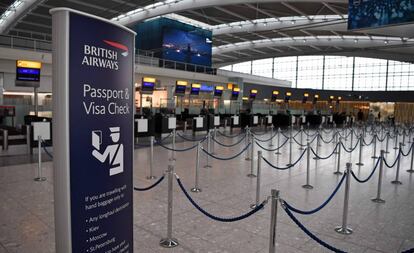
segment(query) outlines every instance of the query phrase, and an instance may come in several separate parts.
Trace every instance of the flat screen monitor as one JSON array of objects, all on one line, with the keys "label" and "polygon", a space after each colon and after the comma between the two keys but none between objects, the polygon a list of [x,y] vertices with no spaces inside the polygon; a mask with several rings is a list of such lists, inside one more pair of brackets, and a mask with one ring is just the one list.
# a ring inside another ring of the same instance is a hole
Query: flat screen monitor
[{"label": "flat screen monitor", "polygon": [[147,82],[143,82],[142,85],[142,91],[151,92],[153,92],[154,91],[155,83]]},{"label": "flat screen monitor", "polygon": [[186,86],[184,85],[176,85],[175,90],[175,94],[182,95],[184,95],[186,90]]},{"label": "flat screen monitor", "polygon": [[199,95],[200,89],[199,87],[191,87],[191,91],[190,94],[193,95]]},{"label": "flat screen monitor", "polygon": [[232,94],[232,98],[233,100],[237,100],[239,96],[239,91],[234,91],[233,89]]},{"label": "flat screen monitor", "polygon": [[23,67],[17,67],[16,70],[16,80],[23,81],[33,81],[37,82],[40,81],[40,69],[29,68]]},{"label": "flat screen monitor", "polygon": [[223,90],[218,90],[216,87],[214,91],[214,96],[219,97],[221,97],[223,93]]}]

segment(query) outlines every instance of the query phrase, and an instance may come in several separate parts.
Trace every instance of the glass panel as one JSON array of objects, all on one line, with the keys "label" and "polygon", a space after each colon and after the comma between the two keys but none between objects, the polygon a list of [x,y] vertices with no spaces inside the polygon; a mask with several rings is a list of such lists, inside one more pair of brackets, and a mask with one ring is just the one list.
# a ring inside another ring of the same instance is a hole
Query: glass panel
[{"label": "glass panel", "polygon": [[272,58],[268,58],[268,59],[257,60],[253,61],[252,66],[252,74],[255,75],[267,77],[272,78],[272,64],[273,60]]},{"label": "glass panel", "polygon": [[292,82],[292,87],[296,87],[296,69],[297,59],[296,55],[291,57],[285,57],[275,58],[274,61],[274,78],[283,80],[287,80]]}]

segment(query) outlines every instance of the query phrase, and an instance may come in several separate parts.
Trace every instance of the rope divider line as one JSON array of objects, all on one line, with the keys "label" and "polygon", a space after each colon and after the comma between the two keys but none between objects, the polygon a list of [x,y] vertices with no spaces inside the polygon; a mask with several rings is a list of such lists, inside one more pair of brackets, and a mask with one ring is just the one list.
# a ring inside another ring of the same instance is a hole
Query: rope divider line
[{"label": "rope divider line", "polygon": [[343,148],[347,153],[351,153],[357,148],[360,141],[360,139],[359,137],[354,147],[348,150],[342,142],[341,143],[341,144]]},{"label": "rope divider line", "polygon": [[187,198],[194,207],[209,218],[220,222],[234,222],[242,220],[251,216],[264,208],[264,207],[267,203],[267,200],[264,201],[259,205],[253,209],[246,213],[236,217],[232,217],[228,218],[220,217],[211,214],[198,205],[192,198],[187,191],[183,185],[180,178],[175,174],[177,182],[182,191]]},{"label": "rope divider line", "polygon": [[287,143],[289,139],[285,139],[285,140],[280,146],[273,149],[268,149],[262,146],[261,144],[256,141],[255,142],[260,148],[266,151],[272,152],[276,151],[280,149]]},{"label": "rope divider line", "polygon": [[192,142],[196,141],[200,141],[202,142],[206,140],[208,135],[206,135],[199,139],[195,139],[189,138],[185,136],[184,136],[177,132],[177,136],[187,141],[192,141]]},{"label": "rope divider line", "polygon": [[314,209],[306,211],[300,210],[294,207],[285,201],[284,202],[287,208],[293,212],[298,213],[304,215],[310,215],[316,213],[325,207],[333,198],[337,193],[341,187],[344,181],[347,176],[347,173],[344,173],[340,181],[331,194],[320,206]]},{"label": "rope divider line", "polygon": [[254,139],[260,142],[267,142],[271,140],[276,137],[278,133],[276,132],[277,133],[273,133],[275,134],[268,139],[262,140],[264,139],[260,139],[255,136],[254,137],[254,133],[253,135]]},{"label": "rope divider line", "polygon": [[312,153],[319,159],[323,160],[328,159],[334,154],[335,154],[336,151],[340,144],[341,143],[337,143],[334,148],[332,152],[326,157],[322,157],[317,154],[316,151],[313,150],[313,148],[311,148]]},{"label": "rope divider line", "polygon": [[207,151],[202,147],[201,148],[202,151],[209,156],[215,159],[220,160],[231,160],[239,156],[247,150],[251,144],[250,142],[246,147],[243,148],[240,152],[233,156],[224,158],[220,157],[218,157],[212,154]]},{"label": "rope divider line", "polygon": [[377,161],[373,169],[369,175],[366,179],[362,179],[358,178],[352,170],[351,169],[351,174],[354,179],[359,183],[365,183],[369,181],[371,179],[379,165],[381,160],[381,157],[380,157],[376,159],[378,160]]},{"label": "rope divider line", "polygon": [[246,133],[241,131],[239,134],[233,135],[227,135],[219,131],[217,131],[219,134],[225,137],[230,138],[234,138],[239,136],[243,134],[247,134]]},{"label": "rope divider line", "polygon": [[220,142],[214,138],[214,137],[213,135],[212,140],[221,146],[226,147],[232,147],[237,145],[241,143],[246,137],[246,135],[245,135],[235,143],[231,144],[225,144]]},{"label": "rope divider line", "polygon": [[[174,149],[164,145],[165,144],[163,144],[159,142],[158,144],[162,147],[168,150],[178,152],[185,152],[193,149],[197,147],[198,145],[198,143],[194,145],[187,148],[181,149]],[[200,142],[202,142],[201,140]]]},{"label": "rope divider line", "polygon": [[311,238],[318,243],[328,249],[334,252],[339,253],[346,253],[346,252],[336,248],[323,241],[320,239],[306,228],[293,214],[286,205],[286,202],[282,200],[281,199],[281,204],[282,208],[297,226],[305,233]]},{"label": "rope divider line", "polygon": [[291,164],[286,167],[279,167],[272,164],[272,163],[262,156],[262,159],[271,167],[278,170],[286,170],[291,168],[295,166],[302,158],[306,152],[307,151],[307,147],[302,153],[298,159],[298,160]]},{"label": "rope divider line", "polygon": [[384,156],[384,159],[383,157],[384,163],[388,168],[391,168],[395,166],[399,159],[401,155],[401,152],[399,152],[395,160],[392,164],[393,165],[389,165],[386,160]]},{"label": "rope divider line", "polygon": [[413,151],[413,148],[414,144],[412,144],[410,148],[405,155],[403,151],[404,150],[400,150],[402,156],[406,157],[407,156]]},{"label": "rope divider line", "polygon": [[163,176],[158,179],[155,183],[147,187],[143,188],[134,187],[134,190],[137,191],[146,191],[150,190],[155,187],[163,181],[165,177],[165,173]]},{"label": "rope divider line", "polygon": [[45,141],[43,140],[41,140],[41,143],[42,147],[47,155],[52,159],[53,159],[53,155],[48,151],[45,145]]}]

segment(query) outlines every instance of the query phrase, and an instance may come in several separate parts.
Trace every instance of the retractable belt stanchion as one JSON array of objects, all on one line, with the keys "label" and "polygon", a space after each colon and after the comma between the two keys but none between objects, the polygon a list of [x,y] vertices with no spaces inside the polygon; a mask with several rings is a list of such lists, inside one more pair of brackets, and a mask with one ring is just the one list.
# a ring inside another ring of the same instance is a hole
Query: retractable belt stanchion
[{"label": "retractable belt stanchion", "polygon": [[[412,147],[411,150],[411,156],[410,169],[406,171],[408,172],[411,173],[414,173],[414,167],[413,169],[414,161],[414,147]],[[410,145],[414,145],[414,138],[411,143],[413,143]]]},{"label": "retractable belt stanchion", "polygon": [[277,223],[277,219],[279,196],[279,191],[272,188],[271,193],[271,209],[270,216],[271,214],[270,227],[269,246],[269,253],[275,253],[276,251],[276,233]]},{"label": "retractable belt stanchion", "polygon": [[[338,144],[337,159],[337,170],[333,173],[336,175],[340,175],[344,174],[340,171],[341,157],[341,144]],[[339,142],[343,141],[342,140],[341,136],[339,139]]]},{"label": "retractable belt stanchion", "polygon": [[280,149],[280,139],[281,131],[280,127],[278,127],[277,140],[277,147],[278,149],[275,153],[275,155],[279,155],[281,154]]},{"label": "retractable belt stanchion", "polygon": [[[217,129],[218,128],[214,127],[213,133],[213,137],[216,141],[217,139]],[[216,147],[214,140],[212,143],[212,154],[215,154],[215,145]]]},{"label": "retractable belt stanchion", "polygon": [[271,128],[271,133],[270,138],[271,136],[270,142],[270,146],[269,144],[270,147],[274,146],[273,143],[274,128],[273,123],[270,128]]},{"label": "retractable belt stanchion", "polygon": [[300,129],[300,141],[299,150],[304,150],[303,146],[302,148],[303,142],[303,133],[304,129],[303,128],[303,124]]},{"label": "retractable belt stanchion", "polygon": [[199,186],[199,173],[200,155],[201,144],[202,143],[198,142],[196,154],[196,160],[195,177],[195,183],[194,188],[191,189],[191,192],[193,192],[197,193],[202,191],[200,187]]},{"label": "retractable belt stanchion", "polygon": [[177,239],[173,238],[172,235],[172,224],[173,204],[173,186],[174,168],[171,164],[170,166],[169,164],[167,173],[168,175],[168,205],[167,226],[167,237],[162,239],[161,240],[159,244],[163,247],[167,248],[171,248],[175,247],[179,245]]},{"label": "retractable belt stanchion", "polygon": [[187,124],[188,124],[186,120],[184,123],[183,132],[186,133],[187,129]]},{"label": "retractable belt stanchion", "polygon": [[310,144],[311,143],[307,142],[307,151],[306,149],[307,154],[307,158],[306,173],[306,184],[302,186],[303,188],[308,189],[313,189],[313,187],[314,186],[310,185],[310,153],[311,151]]},{"label": "retractable belt stanchion", "polygon": [[45,181],[46,179],[46,178],[42,176],[42,162],[41,157],[42,159],[41,153],[42,141],[42,137],[40,136],[39,135],[37,139],[38,143],[38,164],[37,177],[33,180],[38,182]]},{"label": "retractable belt stanchion", "polygon": [[2,130],[3,146],[3,150],[8,150],[8,130],[4,129]]},{"label": "retractable belt stanchion", "polygon": [[251,164],[250,169],[250,173],[246,176],[249,177],[256,177],[256,175],[254,173],[254,144],[253,135],[251,135],[251,148],[250,146],[251,155],[250,160]]},{"label": "retractable belt stanchion", "polygon": [[[210,155],[211,154],[211,130],[208,130],[207,139],[207,151]],[[207,153],[206,156],[206,166],[205,164],[204,168],[209,168],[213,167],[209,164],[209,156]]]},{"label": "retractable belt stanchion", "polygon": [[363,146],[363,142],[364,138],[362,133],[360,136],[359,147],[360,145],[359,152],[359,159],[358,163],[355,164],[358,166],[362,166],[365,164],[363,163],[362,162]]},{"label": "retractable belt stanchion", "polygon": [[351,133],[350,146],[351,149],[353,146],[353,142],[354,130],[352,130]]},{"label": "retractable belt stanchion", "polygon": [[261,165],[262,155],[262,151],[258,151],[257,154],[257,169],[256,173],[257,177],[256,184],[256,195],[255,204],[252,204],[250,207],[253,209],[260,205],[260,197],[261,179]]},{"label": "retractable belt stanchion", "polygon": [[377,197],[376,195],[376,198],[372,199],[373,202],[378,203],[385,203],[385,200],[381,199],[381,195],[382,179],[383,173],[384,155],[384,150],[381,150],[380,157],[379,159],[381,159],[380,164],[378,176]]},{"label": "retractable belt stanchion", "polygon": [[373,141],[373,145],[374,143],[373,148],[373,154],[371,158],[376,159],[378,158],[376,155],[377,139],[377,135],[375,132],[373,139],[374,137]]},{"label": "retractable belt stanchion", "polygon": [[402,142],[402,146],[405,146],[406,136],[406,129],[403,129],[402,135],[403,137]]},{"label": "retractable belt stanchion", "polygon": [[400,165],[402,148],[402,144],[400,141],[399,146],[398,157],[397,164],[396,175],[395,180],[391,181],[392,184],[397,184],[399,185],[403,183],[399,180]]},{"label": "retractable belt stanchion", "polygon": [[292,125],[290,129],[289,142],[289,164],[288,162],[287,166],[291,166],[292,164],[292,146],[293,138],[292,133],[293,129]]},{"label": "retractable belt stanchion", "polygon": [[26,125],[26,136],[27,152],[29,154],[33,154],[33,150],[31,146],[31,125]]},{"label": "retractable belt stanchion", "polygon": [[153,175],[153,171],[154,155],[154,136],[151,136],[150,139],[150,172],[148,177],[147,175],[147,179],[152,180],[150,179],[154,179],[157,177]]},{"label": "retractable belt stanchion", "polygon": [[352,234],[353,230],[348,227],[348,216],[349,196],[350,187],[351,175],[351,163],[347,163],[346,166],[346,175],[344,199],[343,211],[342,224],[341,226],[335,228],[335,232],[346,235]]},{"label": "retractable belt stanchion", "polygon": [[[315,153],[317,154],[319,153],[320,139],[321,138],[320,135],[322,133],[318,132],[317,131],[316,140],[316,148]],[[319,160],[319,158],[320,157],[316,156],[312,159],[317,160]]]}]

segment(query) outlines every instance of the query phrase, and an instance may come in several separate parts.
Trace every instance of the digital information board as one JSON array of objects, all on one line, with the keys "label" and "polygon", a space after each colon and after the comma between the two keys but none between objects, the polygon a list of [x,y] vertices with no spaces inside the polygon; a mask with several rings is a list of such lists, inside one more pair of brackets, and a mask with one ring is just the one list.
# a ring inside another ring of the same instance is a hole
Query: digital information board
[{"label": "digital information board", "polygon": [[134,88],[133,80],[134,66],[134,47],[135,33],[110,21],[66,8],[51,9],[52,18],[53,52],[53,104],[54,118],[53,123],[55,187],[55,214],[56,252],[64,253],[123,252],[133,252],[133,146],[134,106],[133,102]]}]

